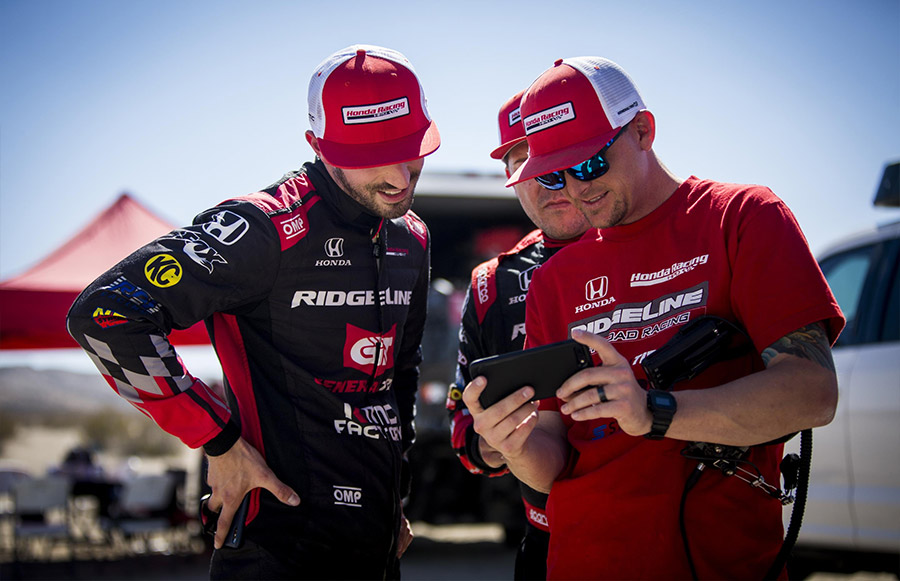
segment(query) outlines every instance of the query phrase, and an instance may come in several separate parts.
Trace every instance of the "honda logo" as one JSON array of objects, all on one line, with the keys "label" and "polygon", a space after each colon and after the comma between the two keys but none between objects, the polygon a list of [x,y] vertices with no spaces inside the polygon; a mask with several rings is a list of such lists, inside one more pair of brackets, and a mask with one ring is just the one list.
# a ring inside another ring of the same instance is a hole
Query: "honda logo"
[{"label": "honda logo", "polygon": [[535,270],[541,266],[539,265],[535,265],[520,273],[519,278],[520,289],[524,292],[528,292]]},{"label": "honda logo", "polygon": [[601,276],[588,281],[585,288],[585,296],[587,301],[594,301],[605,297],[608,291],[608,278],[605,276]]},{"label": "honda logo", "polygon": [[326,241],[324,246],[327,256],[331,258],[337,258],[343,256],[343,248],[344,238],[331,238]]},{"label": "honda logo", "polygon": [[223,244],[230,246],[240,240],[249,229],[249,224],[246,219],[235,213],[228,210],[224,210],[217,213],[211,217],[210,221],[203,224],[202,229],[208,234]]}]

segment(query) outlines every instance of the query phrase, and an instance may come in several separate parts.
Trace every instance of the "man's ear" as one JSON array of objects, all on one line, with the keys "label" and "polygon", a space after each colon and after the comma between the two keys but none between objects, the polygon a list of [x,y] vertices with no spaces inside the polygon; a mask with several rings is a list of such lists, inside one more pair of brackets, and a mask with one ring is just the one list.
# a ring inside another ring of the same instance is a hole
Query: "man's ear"
[{"label": "man's ear", "polygon": [[317,139],[311,130],[306,130],[305,135],[306,139],[318,158],[322,158],[321,152]]},{"label": "man's ear", "polygon": [[635,128],[641,149],[648,151],[652,148],[653,143],[655,139],[655,118],[649,110],[642,110],[633,119],[632,124]]}]

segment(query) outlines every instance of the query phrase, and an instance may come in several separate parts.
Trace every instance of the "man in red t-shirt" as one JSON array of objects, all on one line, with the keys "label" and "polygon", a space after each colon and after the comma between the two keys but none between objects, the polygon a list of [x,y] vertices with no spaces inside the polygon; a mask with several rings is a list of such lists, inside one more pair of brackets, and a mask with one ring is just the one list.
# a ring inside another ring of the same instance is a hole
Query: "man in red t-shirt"
[{"label": "man in red t-shirt", "polygon": [[[749,448],[740,463],[778,484],[782,445],[765,444],[788,434],[831,422],[837,401],[837,385],[830,349],[845,321],[789,209],[767,188],[676,177],[654,154],[655,121],[627,73],[613,62],[595,56],[560,60],[536,80],[521,99],[521,114],[530,154],[506,185],[533,179],[547,189],[562,189],[598,231],[559,252],[535,274],[527,300],[527,348],[571,337],[595,350],[598,366],[577,373],[559,387],[556,398],[531,403],[532,389],[527,386],[486,410],[477,403],[486,381],[476,377],[463,393],[476,431],[522,482],[550,494],[547,507],[551,530],[548,578],[763,578],[782,544],[781,504],[756,488],[716,470],[697,470],[698,463],[681,455],[687,443],[700,441]],[[649,390],[641,363],[686,324],[706,314],[720,317],[745,330],[755,348],[735,359],[713,365],[695,379],[676,384],[673,391]],[[686,488],[693,472],[703,476]]]}]

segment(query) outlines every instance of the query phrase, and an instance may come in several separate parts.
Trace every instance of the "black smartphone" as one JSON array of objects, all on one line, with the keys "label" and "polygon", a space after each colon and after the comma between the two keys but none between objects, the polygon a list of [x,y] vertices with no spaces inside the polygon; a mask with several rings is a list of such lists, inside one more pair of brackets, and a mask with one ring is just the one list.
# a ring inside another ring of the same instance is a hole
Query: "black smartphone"
[{"label": "black smartphone", "polygon": [[485,409],[527,384],[535,389],[533,400],[554,397],[557,390],[564,381],[579,370],[593,366],[590,349],[586,346],[571,339],[530,349],[478,359],[472,362],[469,369],[472,378],[482,375],[487,379],[487,385],[478,400]]},{"label": "black smartphone", "polygon": [[[235,548],[241,547],[244,527],[250,498],[249,492],[244,498],[233,518],[232,523],[227,536],[224,542],[224,546]],[[208,494],[201,497],[199,509],[201,526],[206,533],[214,536],[216,532],[216,524],[220,513],[211,510],[208,505],[210,495]]]}]

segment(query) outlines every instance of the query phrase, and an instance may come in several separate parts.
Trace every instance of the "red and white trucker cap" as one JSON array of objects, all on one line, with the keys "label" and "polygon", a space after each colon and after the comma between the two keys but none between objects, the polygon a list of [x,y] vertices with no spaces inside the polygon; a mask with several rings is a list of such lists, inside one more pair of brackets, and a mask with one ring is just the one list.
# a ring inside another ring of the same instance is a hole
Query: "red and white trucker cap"
[{"label": "red and white trucker cap", "polygon": [[618,64],[600,57],[576,57],[557,60],[553,66],[536,79],[523,95],[520,108],[523,126],[529,147],[529,157],[507,181],[508,186],[548,173],[573,166],[587,159],[599,151],[616,134],[617,130],[632,120],[645,105],[633,81]]},{"label": "red and white trucker cap", "polygon": [[520,104],[521,98],[525,91],[519,91],[519,92],[509,99],[501,108],[498,115],[499,139],[501,145],[492,151],[490,155],[493,159],[503,159],[510,150],[519,143],[525,140],[526,136],[521,122],[520,109]]},{"label": "red and white trucker cap", "polygon": [[410,161],[434,152],[441,145],[437,127],[428,114],[424,91],[410,61],[399,52],[386,48],[367,45],[354,45],[333,53],[318,66],[310,81],[308,95],[309,117],[311,128],[319,143],[322,155],[328,163],[341,168],[364,168],[389,165]]}]

